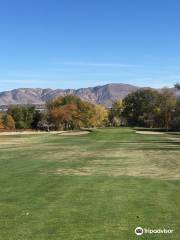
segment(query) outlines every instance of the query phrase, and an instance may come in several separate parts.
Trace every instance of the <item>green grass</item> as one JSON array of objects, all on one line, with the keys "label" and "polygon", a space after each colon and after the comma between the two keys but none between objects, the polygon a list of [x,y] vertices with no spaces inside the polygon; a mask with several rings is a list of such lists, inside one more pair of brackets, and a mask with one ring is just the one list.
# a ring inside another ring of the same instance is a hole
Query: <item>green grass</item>
[{"label": "green grass", "polygon": [[[171,134],[157,135],[148,135],[136,134],[134,130],[123,128],[121,129],[103,129],[95,131],[87,135],[77,136],[65,136],[48,134],[23,136],[0,136],[0,240],[123,240],[146,239],[163,239],[180,240],[180,138]],[[137,238],[133,230],[138,226],[149,228],[169,228],[174,230],[174,234],[146,235]]]}]

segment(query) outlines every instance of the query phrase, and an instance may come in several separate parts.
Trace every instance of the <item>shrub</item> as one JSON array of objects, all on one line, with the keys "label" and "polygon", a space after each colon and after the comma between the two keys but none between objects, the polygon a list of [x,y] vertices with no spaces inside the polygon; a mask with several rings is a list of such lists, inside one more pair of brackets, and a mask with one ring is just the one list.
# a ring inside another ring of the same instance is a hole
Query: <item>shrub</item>
[{"label": "shrub", "polygon": [[4,114],[1,116],[0,127],[1,128],[11,130],[15,129],[15,124],[14,120],[12,116],[8,114]]}]

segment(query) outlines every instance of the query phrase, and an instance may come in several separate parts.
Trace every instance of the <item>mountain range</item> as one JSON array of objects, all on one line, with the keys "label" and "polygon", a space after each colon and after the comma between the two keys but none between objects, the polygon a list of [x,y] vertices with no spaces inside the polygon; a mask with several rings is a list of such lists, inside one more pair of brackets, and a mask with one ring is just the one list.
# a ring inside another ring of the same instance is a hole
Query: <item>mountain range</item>
[{"label": "mountain range", "polygon": [[[76,89],[56,89],[54,90],[49,88],[45,89],[39,88],[22,88],[16,89],[9,91],[0,92],[0,105],[23,104],[44,104],[48,100],[52,99],[59,96],[64,96],[70,94],[78,96],[84,100],[94,103],[103,105],[107,107],[110,107],[114,101],[118,99],[122,99],[130,93],[131,93],[141,88],[139,87],[127,84],[123,84],[108,84],[106,85],[93,87]],[[171,88],[171,91],[180,99],[180,90],[174,89],[176,88]]]}]

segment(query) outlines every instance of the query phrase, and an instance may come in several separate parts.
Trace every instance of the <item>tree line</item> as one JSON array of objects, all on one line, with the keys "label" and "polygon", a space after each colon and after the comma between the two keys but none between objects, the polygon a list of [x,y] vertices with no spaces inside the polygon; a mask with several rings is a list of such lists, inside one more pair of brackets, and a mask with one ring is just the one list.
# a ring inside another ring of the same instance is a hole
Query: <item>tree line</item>
[{"label": "tree line", "polygon": [[[161,128],[180,131],[180,100],[175,97],[169,89],[165,89],[158,91],[151,89],[142,89],[128,95],[122,100],[118,100],[113,103],[112,108],[108,109],[100,105],[96,105],[80,99],[79,97],[71,95],[61,97],[51,100],[46,103],[46,110],[42,112],[36,110],[35,107],[30,105],[26,106],[10,106],[6,113],[0,113],[0,129],[36,129],[49,131],[50,130],[71,130],[84,128],[105,127],[133,126],[153,128]],[[180,88],[178,84],[176,88]]]},{"label": "tree line", "polygon": [[151,89],[142,89],[128,95],[122,100],[114,102],[109,114],[110,123],[114,126],[126,125],[129,126],[135,126],[151,128],[162,128],[167,130],[171,129],[172,130],[180,130],[180,99],[177,99],[172,92],[168,89],[164,89],[160,91],[155,90]]},{"label": "tree line", "polygon": [[49,131],[50,130],[71,130],[85,128],[91,128],[105,126],[108,120],[108,112],[104,106],[98,105],[93,104],[86,101],[81,100],[78,96],[69,95],[62,97],[51,100],[46,103],[46,110],[42,112],[36,110],[34,106],[10,106],[6,113],[1,114],[0,119],[0,129],[36,129]]}]

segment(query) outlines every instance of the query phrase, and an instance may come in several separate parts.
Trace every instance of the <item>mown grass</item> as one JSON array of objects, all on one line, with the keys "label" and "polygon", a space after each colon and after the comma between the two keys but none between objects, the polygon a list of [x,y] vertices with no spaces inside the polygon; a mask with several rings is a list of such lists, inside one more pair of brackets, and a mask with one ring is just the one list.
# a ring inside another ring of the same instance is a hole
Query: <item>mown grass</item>
[{"label": "mown grass", "polygon": [[77,136],[65,136],[48,134],[23,136],[0,136],[0,240],[54,240],[58,239],[73,240],[129,240],[138,239],[134,233],[135,227],[139,226],[147,228],[169,228],[174,230],[173,235],[145,235],[139,238],[144,239],[180,239],[180,142],[179,136],[167,135],[146,135],[136,134],[134,130],[126,128],[119,129],[105,129],[97,130],[87,135]]}]

